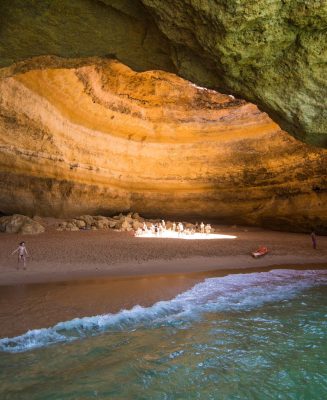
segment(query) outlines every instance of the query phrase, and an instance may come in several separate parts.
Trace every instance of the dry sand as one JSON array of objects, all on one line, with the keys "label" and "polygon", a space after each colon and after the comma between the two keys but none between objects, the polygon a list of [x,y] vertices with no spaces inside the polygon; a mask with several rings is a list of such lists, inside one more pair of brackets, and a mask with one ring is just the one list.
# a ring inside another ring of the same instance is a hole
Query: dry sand
[{"label": "dry sand", "polygon": [[[0,285],[60,281],[74,279],[107,276],[133,276],[163,274],[171,274],[231,269],[256,269],[269,266],[302,266],[300,265],[327,267],[327,237],[317,237],[318,250],[312,249],[310,236],[306,234],[286,233],[253,228],[215,226],[219,233],[238,236],[233,240],[220,239],[214,240],[193,240],[149,238],[135,238],[131,233],[108,230],[98,231],[58,232],[50,228],[46,233],[34,236],[7,234],[0,234]],[[31,256],[28,260],[27,270],[17,270],[17,257],[10,254],[23,239]],[[253,259],[249,254],[260,245],[269,247],[270,253],[261,259]]]}]

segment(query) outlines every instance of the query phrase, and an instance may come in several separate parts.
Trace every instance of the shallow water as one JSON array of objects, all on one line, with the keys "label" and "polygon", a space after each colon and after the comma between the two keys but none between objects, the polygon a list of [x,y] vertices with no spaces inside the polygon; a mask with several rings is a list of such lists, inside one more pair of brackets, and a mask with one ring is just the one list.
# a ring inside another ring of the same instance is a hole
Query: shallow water
[{"label": "shallow water", "polygon": [[327,391],[327,286],[327,271],[274,270],[270,272],[240,274],[208,279],[169,301],[156,302],[152,307],[137,307],[114,314],[82,318],[60,323],[51,328],[31,331],[18,337],[0,340],[0,399],[7,399],[247,399],[325,399]]}]

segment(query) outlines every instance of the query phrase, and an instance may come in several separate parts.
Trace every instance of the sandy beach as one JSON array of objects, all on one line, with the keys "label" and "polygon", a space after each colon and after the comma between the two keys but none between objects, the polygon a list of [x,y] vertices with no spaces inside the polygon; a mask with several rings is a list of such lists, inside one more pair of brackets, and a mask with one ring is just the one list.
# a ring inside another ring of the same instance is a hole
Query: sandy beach
[{"label": "sandy beach", "polygon": [[[130,309],[136,305],[147,307],[159,301],[169,300],[207,278],[221,276],[231,273],[268,271],[273,268],[316,269],[327,268],[327,237],[318,237],[318,250],[312,249],[310,235],[276,232],[255,228],[215,226],[216,231],[222,234],[237,236],[235,239],[192,240],[134,237],[131,233],[108,230],[69,232],[58,232],[50,225],[44,234],[27,236],[10,234],[1,234],[0,242],[0,337],[12,337],[33,329],[52,326],[57,323],[79,317],[112,313],[116,313],[123,309]],[[26,270],[17,270],[17,257],[10,254],[21,240],[25,240],[30,255]],[[269,254],[260,259],[253,259],[249,254],[260,245],[269,247]]]},{"label": "sandy beach", "polygon": [[[168,239],[134,237],[131,233],[108,230],[69,232],[58,232],[50,226],[44,234],[37,235],[1,234],[0,239],[0,285],[64,281],[73,279],[103,277],[118,277],[175,274],[235,269],[253,269],[277,266],[327,266],[327,237],[318,236],[318,249],[312,249],[310,236],[306,234],[279,232],[247,227],[214,226],[217,233],[235,235],[236,239],[198,240]],[[17,257],[10,254],[23,239],[30,254],[26,270],[17,270]],[[268,246],[269,254],[259,259],[253,259],[249,254],[260,245]]]}]

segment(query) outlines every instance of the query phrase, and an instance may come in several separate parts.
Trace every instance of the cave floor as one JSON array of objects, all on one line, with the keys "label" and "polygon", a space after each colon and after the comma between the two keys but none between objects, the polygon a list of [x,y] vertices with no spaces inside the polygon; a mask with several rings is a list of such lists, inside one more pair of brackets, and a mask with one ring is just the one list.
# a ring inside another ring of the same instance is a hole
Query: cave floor
[{"label": "cave floor", "polygon": [[[106,276],[133,276],[199,272],[221,270],[283,266],[320,265],[327,267],[327,236],[317,236],[318,249],[313,250],[310,235],[306,234],[270,231],[257,228],[213,225],[216,234],[232,236],[236,239],[184,240],[134,237],[131,233],[108,230],[69,232],[59,232],[50,227],[44,234],[37,235],[1,234],[0,239],[0,285],[59,281]],[[17,259],[11,253],[23,239],[30,254],[27,265],[27,270],[17,270]],[[249,254],[261,245],[268,246],[269,254],[259,259],[253,259]]]}]

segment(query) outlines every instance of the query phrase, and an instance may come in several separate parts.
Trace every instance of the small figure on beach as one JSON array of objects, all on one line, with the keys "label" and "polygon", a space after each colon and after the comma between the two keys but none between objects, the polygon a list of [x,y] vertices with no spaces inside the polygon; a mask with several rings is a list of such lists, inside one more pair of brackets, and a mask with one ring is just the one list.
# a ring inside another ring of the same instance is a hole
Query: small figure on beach
[{"label": "small figure on beach", "polygon": [[199,231],[199,225],[197,221],[195,224],[194,230],[196,231],[194,232],[197,232]]},{"label": "small figure on beach", "polygon": [[177,223],[173,222],[172,227],[173,232],[177,231],[176,230],[176,224]]},{"label": "small figure on beach", "polygon": [[313,249],[317,249],[317,244],[316,235],[314,231],[312,230],[311,234],[310,234],[312,242]]},{"label": "small figure on beach", "polygon": [[211,225],[209,224],[208,223],[205,227],[205,231],[207,235],[211,233]]},{"label": "small figure on beach", "polygon": [[182,223],[180,221],[177,226],[178,236],[179,236],[183,233],[184,229],[184,227]]},{"label": "small figure on beach", "polygon": [[165,220],[163,220],[162,219],[161,224],[164,232],[166,229],[166,225]]},{"label": "small figure on beach", "polygon": [[22,261],[23,263],[23,268],[25,271],[26,267],[26,257],[29,256],[29,255],[25,246],[25,242],[20,242],[18,248],[13,251],[12,254],[12,255],[16,253],[17,251],[18,255],[18,260],[17,269],[19,269],[19,265]]},{"label": "small figure on beach", "polygon": [[201,222],[200,226],[200,230],[201,234],[204,234],[205,226],[203,222]]}]

